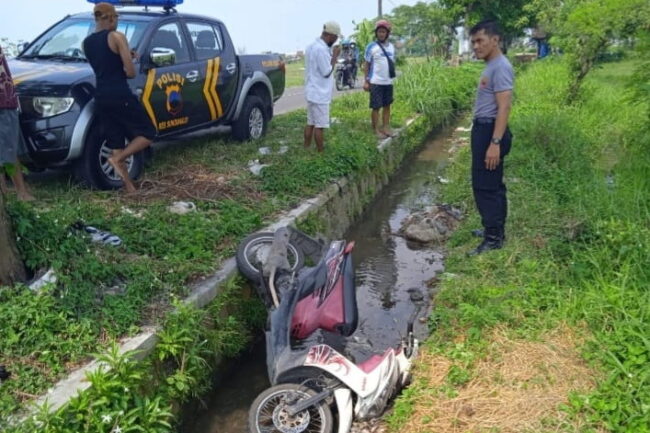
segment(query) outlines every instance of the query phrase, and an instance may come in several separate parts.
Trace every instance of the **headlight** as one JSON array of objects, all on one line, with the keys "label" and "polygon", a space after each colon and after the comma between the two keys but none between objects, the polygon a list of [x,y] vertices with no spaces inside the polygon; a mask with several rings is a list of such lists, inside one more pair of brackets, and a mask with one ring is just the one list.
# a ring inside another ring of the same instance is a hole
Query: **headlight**
[{"label": "headlight", "polygon": [[43,117],[49,117],[64,113],[70,110],[74,102],[74,98],[66,97],[35,97],[33,100],[33,106],[35,111]]}]

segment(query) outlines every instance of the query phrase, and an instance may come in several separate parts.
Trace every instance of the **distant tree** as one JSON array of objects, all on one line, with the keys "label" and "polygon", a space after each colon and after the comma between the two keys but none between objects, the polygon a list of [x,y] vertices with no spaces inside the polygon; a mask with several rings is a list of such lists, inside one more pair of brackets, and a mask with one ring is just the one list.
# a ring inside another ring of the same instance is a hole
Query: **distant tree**
[{"label": "distant tree", "polygon": [[630,86],[633,100],[640,103],[645,107],[648,117],[646,125],[650,130],[650,40],[650,19],[645,22],[644,28],[640,31],[639,42],[636,48],[636,52],[639,62],[630,81]]},{"label": "distant tree", "polygon": [[2,48],[4,53],[9,57],[14,57],[19,54],[18,47],[26,41],[20,40],[17,42],[10,41],[8,37],[2,37],[0,40],[0,45]]},{"label": "distant tree", "polygon": [[375,39],[374,30],[374,21],[366,19],[358,23],[352,21],[355,26],[355,30],[350,37],[353,38],[357,45],[360,51],[362,62],[364,52],[367,45]]},{"label": "distant tree", "polygon": [[643,28],[648,29],[648,23],[650,19],[650,3],[646,0],[568,0],[563,2],[560,11],[555,15],[554,30],[554,36],[550,42],[560,47],[568,59],[571,75],[571,81],[567,95],[567,102],[572,103],[578,99],[583,80],[591,70],[599,57],[612,42],[632,37]]},{"label": "distant tree", "polygon": [[451,47],[455,38],[454,17],[452,13],[437,2],[431,3],[419,2],[412,6],[400,6],[392,10],[391,18],[395,27],[394,36],[399,39],[403,40],[405,45],[413,55],[424,55],[429,59],[430,54],[447,58],[449,56]]},{"label": "distant tree", "polygon": [[533,0],[440,0],[440,4],[445,7],[454,19],[454,23],[458,25],[462,25],[468,28],[482,20],[491,19],[498,21],[502,27],[504,32],[504,49],[507,50],[507,48],[514,39],[524,34],[524,30],[534,25],[536,17],[535,11],[530,9],[528,6]]}]

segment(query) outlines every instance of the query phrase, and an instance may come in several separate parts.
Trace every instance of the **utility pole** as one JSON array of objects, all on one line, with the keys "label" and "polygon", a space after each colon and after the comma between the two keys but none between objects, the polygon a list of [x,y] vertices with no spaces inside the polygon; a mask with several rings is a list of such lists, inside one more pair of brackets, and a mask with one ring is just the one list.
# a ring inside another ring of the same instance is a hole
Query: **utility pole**
[{"label": "utility pole", "polygon": [[384,0],[378,0],[378,16],[380,19],[383,15],[382,10],[382,1]]}]

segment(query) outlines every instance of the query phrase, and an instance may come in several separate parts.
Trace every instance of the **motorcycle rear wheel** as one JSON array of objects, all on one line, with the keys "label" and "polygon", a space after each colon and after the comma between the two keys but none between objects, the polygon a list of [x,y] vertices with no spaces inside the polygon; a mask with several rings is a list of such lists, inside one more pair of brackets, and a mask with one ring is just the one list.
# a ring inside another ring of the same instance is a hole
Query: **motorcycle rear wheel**
[{"label": "motorcycle rear wheel", "polygon": [[[239,271],[248,279],[255,282],[259,282],[260,272],[262,266],[274,239],[274,232],[262,232],[250,235],[241,241],[238,247],[236,255],[236,260]],[[297,271],[304,266],[304,253],[298,246],[289,241],[287,254],[287,258],[291,267],[291,271]]]},{"label": "motorcycle rear wheel", "polygon": [[286,412],[285,407],[297,401],[309,398],[316,394],[313,390],[300,385],[288,383],[274,386],[261,393],[254,401],[249,412],[249,433],[332,433],[334,424],[332,413],[328,404],[323,401],[292,417]]}]

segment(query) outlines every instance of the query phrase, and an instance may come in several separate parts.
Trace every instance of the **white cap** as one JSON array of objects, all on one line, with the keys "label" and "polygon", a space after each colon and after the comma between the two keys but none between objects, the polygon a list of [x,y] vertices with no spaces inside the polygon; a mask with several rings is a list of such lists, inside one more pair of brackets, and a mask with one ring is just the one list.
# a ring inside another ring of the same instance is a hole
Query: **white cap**
[{"label": "white cap", "polygon": [[341,36],[341,30],[340,26],[337,22],[333,21],[329,21],[324,24],[323,28],[323,32],[338,36]]}]

